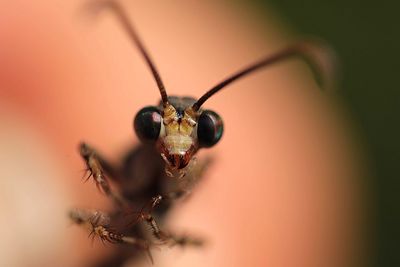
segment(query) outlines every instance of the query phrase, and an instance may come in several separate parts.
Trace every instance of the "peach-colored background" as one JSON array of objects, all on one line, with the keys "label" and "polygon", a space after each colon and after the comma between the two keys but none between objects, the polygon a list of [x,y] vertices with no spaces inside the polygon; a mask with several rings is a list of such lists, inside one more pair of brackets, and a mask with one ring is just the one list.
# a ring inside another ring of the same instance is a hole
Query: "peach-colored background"
[{"label": "peach-colored background", "polygon": [[[0,3],[0,235],[0,266],[81,266],[113,248],[90,243],[82,229],[69,225],[65,212],[73,206],[103,208],[109,204],[91,183],[83,184],[81,179],[83,164],[76,151],[77,142],[86,140],[114,160],[131,145],[138,142],[132,131],[132,120],[135,112],[143,106],[157,103],[159,96],[155,84],[141,57],[112,15],[106,12],[95,18],[86,16],[81,9],[83,1],[42,0],[38,1],[10,1]],[[189,202],[173,212],[168,226],[176,231],[200,233],[208,238],[210,244],[205,250],[179,249],[156,251],[156,266],[353,266],[357,262],[360,245],[358,241],[361,222],[359,173],[347,127],[330,99],[331,94],[319,91],[308,70],[301,63],[293,61],[280,65],[237,82],[207,102],[206,107],[215,110],[225,119],[224,139],[214,148],[200,152],[200,157],[206,153],[218,159]],[[212,1],[123,1],[136,26],[155,60],[170,94],[199,96],[220,80],[243,66],[277,49],[287,42],[273,17],[269,21],[262,21],[255,10],[246,9],[244,5]]]}]

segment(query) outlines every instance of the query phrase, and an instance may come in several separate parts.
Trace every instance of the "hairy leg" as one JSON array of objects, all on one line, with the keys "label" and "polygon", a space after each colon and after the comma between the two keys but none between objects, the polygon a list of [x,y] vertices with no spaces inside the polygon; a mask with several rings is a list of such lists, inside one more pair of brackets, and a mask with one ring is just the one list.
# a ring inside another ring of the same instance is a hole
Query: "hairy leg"
[{"label": "hairy leg", "polygon": [[107,173],[111,175],[114,179],[112,180],[117,180],[118,178],[114,176],[118,173],[117,170],[102,157],[91,147],[85,143],[83,141],[80,145],[80,154],[84,160],[86,164],[89,175],[87,178],[93,177],[97,187],[103,191],[114,203],[120,207],[127,206],[127,203],[119,193],[113,191],[110,186],[108,181],[105,175],[104,167],[106,167]]},{"label": "hairy leg", "polygon": [[193,237],[186,235],[180,235],[162,230],[161,230],[154,217],[149,213],[142,213],[140,217],[144,221],[148,224],[152,231],[153,236],[160,242],[160,245],[166,245],[173,246],[177,245],[182,246],[201,246],[204,244],[204,240],[200,238]]},{"label": "hairy leg", "polygon": [[87,229],[89,233],[89,237],[93,239],[97,237],[104,243],[106,242],[114,244],[124,244],[132,246],[139,250],[145,251],[147,254],[151,262],[154,262],[151,254],[150,249],[154,245],[149,242],[145,240],[131,236],[128,236],[113,229],[110,224],[110,216],[105,213],[98,211],[94,210],[74,209],[69,212],[69,216],[72,221],[76,224],[81,226]]},{"label": "hairy leg", "polygon": [[172,201],[189,195],[202,178],[205,171],[212,161],[209,157],[207,159],[201,162],[196,160],[192,161],[188,167],[185,176],[177,180],[177,188],[172,191],[168,192],[163,195],[158,195],[152,198],[150,202],[142,208],[138,214],[137,220],[143,221],[148,224],[154,237],[163,244],[173,246],[177,245],[182,246],[192,245],[190,246],[202,246],[205,241],[199,238],[195,238],[185,235],[179,235],[162,230],[152,214],[157,205],[161,203],[162,200]]}]

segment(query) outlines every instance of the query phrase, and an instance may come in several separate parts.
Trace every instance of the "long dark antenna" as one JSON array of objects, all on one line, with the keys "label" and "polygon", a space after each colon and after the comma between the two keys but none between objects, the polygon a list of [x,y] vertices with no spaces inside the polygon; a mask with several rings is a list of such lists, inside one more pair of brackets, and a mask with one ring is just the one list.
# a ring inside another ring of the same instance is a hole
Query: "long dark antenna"
[{"label": "long dark antenna", "polygon": [[142,42],[135,30],[132,24],[123,8],[118,2],[110,0],[104,0],[97,3],[101,7],[106,7],[110,9],[115,12],[115,14],[128,34],[133,40],[135,44],[140,51],[148,65],[153,75],[159,89],[164,108],[168,102],[168,98],[167,93],[165,87],[157,70]]},{"label": "long dark antenna", "polygon": [[209,90],[193,104],[192,108],[196,111],[212,96],[231,83],[255,71],[286,59],[296,56],[303,58],[311,67],[316,74],[320,83],[328,84],[331,82],[329,77],[333,71],[333,63],[332,51],[327,47],[321,43],[304,42],[300,42],[265,58],[249,66],[224,80]]}]

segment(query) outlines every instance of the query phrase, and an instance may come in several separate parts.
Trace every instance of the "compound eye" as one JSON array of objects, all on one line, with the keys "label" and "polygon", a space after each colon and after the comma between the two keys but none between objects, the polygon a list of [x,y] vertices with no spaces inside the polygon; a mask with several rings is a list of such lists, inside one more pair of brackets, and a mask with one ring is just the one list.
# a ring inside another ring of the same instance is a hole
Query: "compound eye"
[{"label": "compound eye", "polygon": [[198,120],[197,136],[200,147],[211,147],[217,143],[221,139],[223,132],[223,122],[221,118],[218,114],[213,111],[209,110],[204,110],[201,114]]},{"label": "compound eye", "polygon": [[154,142],[158,139],[160,132],[161,127],[162,119],[159,109],[153,106],[148,106],[141,109],[136,115],[134,121],[134,128],[137,135],[139,139],[143,142]]}]

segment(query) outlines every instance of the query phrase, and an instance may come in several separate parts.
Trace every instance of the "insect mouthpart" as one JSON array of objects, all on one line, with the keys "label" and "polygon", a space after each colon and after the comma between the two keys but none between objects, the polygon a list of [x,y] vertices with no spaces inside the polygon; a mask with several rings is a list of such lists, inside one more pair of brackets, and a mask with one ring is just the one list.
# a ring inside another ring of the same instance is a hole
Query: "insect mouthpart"
[{"label": "insect mouthpart", "polygon": [[167,168],[169,170],[179,170],[183,169],[187,166],[190,161],[190,158],[192,157],[185,156],[188,154],[183,155],[175,154],[165,155],[163,152],[161,155],[167,164],[168,165]]},{"label": "insect mouthpart", "polygon": [[193,139],[189,136],[181,135],[168,135],[162,139],[160,143],[160,147],[161,155],[167,164],[170,169],[174,170],[178,169],[182,169],[186,167],[190,161],[196,150]]}]

